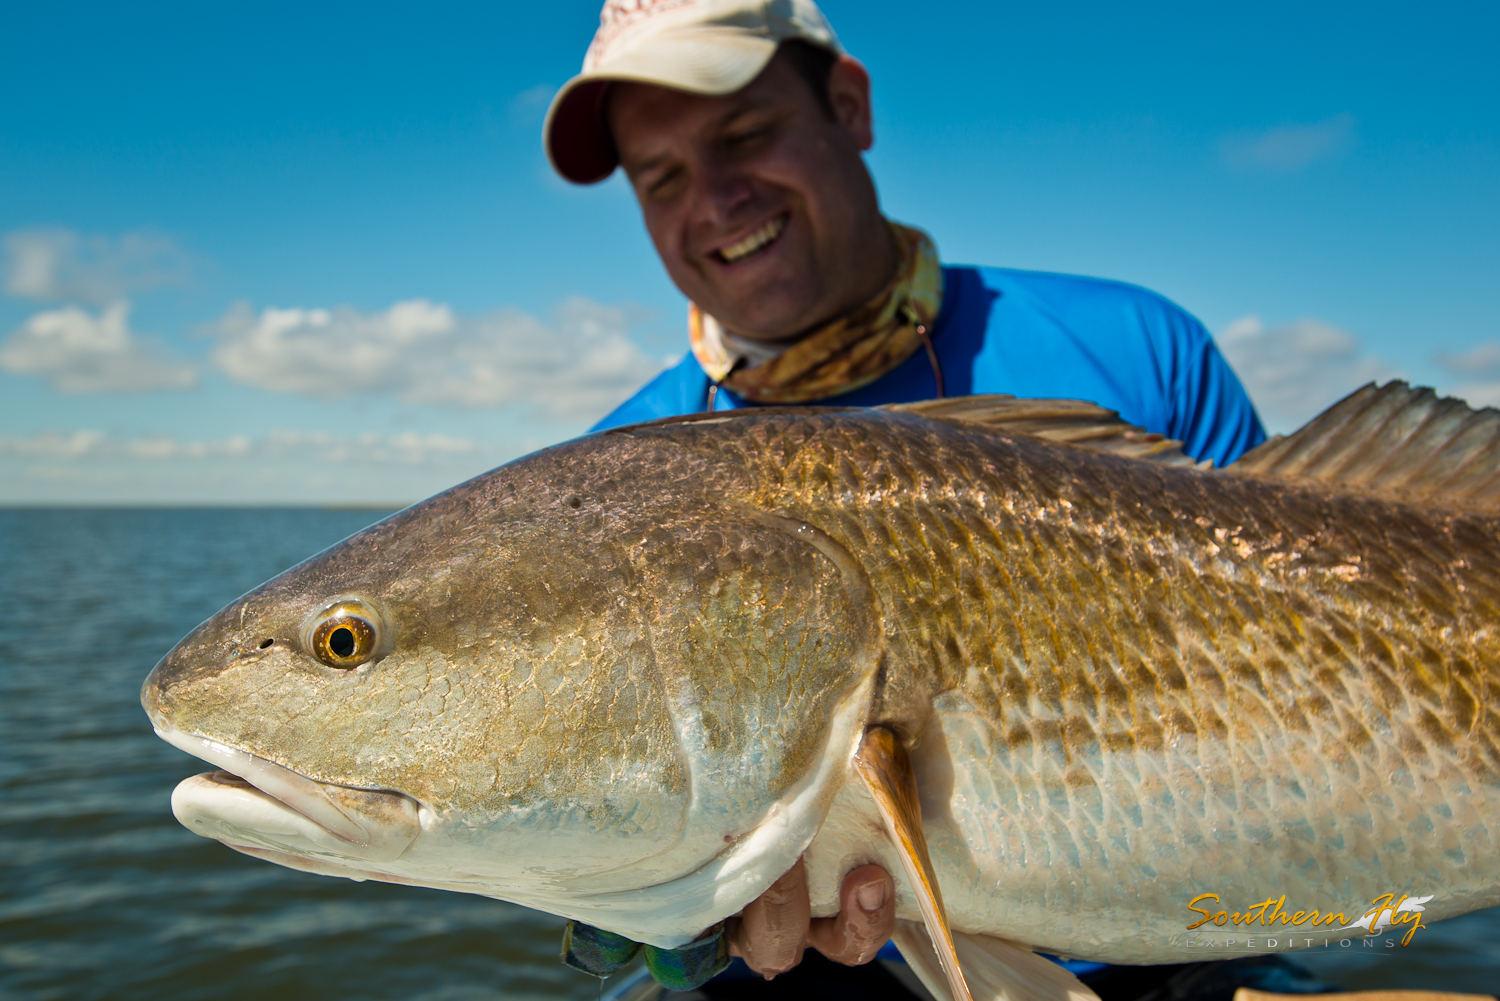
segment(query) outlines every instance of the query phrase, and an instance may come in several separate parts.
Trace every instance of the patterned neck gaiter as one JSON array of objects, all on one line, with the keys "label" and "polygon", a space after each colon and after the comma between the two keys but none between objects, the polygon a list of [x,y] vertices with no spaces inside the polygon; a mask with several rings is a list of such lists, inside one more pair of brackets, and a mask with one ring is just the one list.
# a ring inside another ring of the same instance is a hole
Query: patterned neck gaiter
[{"label": "patterned neck gaiter", "polygon": [[921,230],[887,221],[902,256],[894,280],[861,307],[781,349],[739,337],[692,303],[689,310],[690,347],[709,378],[744,398],[761,403],[796,404],[850,392],[872,382],[896,368],[924,345],[918,326],[930,331],[940,311],[944,281],[934,242]]}]

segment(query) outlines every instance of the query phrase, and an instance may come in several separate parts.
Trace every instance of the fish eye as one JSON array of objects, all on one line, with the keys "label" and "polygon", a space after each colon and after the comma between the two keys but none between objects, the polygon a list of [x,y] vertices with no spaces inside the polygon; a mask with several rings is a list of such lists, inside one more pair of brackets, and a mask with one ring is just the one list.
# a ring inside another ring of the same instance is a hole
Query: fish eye
[{"label": "fish eye", "polygon": [[318,660],[331,667],[347,670],[355,668],[371,660],[379,650],[381,637],[380,618],[376,612],[364,603],[356,600],[344,600],[322,610],[309,620],[307,632],[309,649]]}]

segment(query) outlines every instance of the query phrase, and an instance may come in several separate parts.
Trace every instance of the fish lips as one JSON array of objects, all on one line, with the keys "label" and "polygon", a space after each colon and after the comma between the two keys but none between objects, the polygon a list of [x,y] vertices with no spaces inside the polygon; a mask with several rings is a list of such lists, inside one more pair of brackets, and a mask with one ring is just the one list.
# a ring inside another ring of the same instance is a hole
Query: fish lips
[{"label": "fish lips", "polygon": [[240,848],[265,849],[289,854],[386,862],[397,860],[421,834],[423,806],[409,796],[390,790],[365,790],[319,782],[263,758],[213,740],[158,726],[155,733],[168,743],[219,767],[218,771],[188,777],[172,791],[173,814],[189,831]]}]

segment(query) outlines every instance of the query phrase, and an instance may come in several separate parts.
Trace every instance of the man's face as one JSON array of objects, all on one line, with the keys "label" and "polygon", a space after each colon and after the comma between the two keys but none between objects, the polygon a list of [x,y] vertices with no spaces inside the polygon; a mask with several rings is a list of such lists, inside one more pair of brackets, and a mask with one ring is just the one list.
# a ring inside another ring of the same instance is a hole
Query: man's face
[{"label": "man's face", "polygon": [[861,153],[871,142],[867,77],[853,60],[836,63],[829,86],[836,117],[831,120],[806,82],[780,54],[751,84],[730,96],[701,96],[644,84],[618,84],[609,102],[609,120],[622,162],[641,204],[647,229],[673,281],[691,299],[735,333],[764,341],[792,337],[857,307],[881,288],[894,270],[895,257]]}]

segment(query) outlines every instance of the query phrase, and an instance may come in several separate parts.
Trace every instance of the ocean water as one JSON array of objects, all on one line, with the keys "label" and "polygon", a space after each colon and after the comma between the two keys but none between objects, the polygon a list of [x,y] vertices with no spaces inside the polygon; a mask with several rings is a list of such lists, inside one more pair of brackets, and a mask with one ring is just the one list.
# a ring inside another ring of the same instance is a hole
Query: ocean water
[{"label": "ocean water", "polygon": [[[178,780],[208,767],[155,738],[137,700],[139,686],[156,660],[197,623],[252,586],[379,518],[383,512],[300,509],[239,510],[0,510],[0,999],[110,999],[266,999],[596,999],[599,983],[557,963],[561,920],[508,904],[458,894],[313,876],[254,860],[182,830],[170,814],[169,793]],[[1420,931],[1409,949],[1298,954],[1298,959],[1348,989],[1419,987],[1491,993],[1500,985],[1500,914],[1480,912]]]},{"label": "ocean water", "polygon": [[185,633],[239,594],[384,515],[369,511],[263,509],[255,510],[0,510],[0,977],[0,997],[8,999],[214,999],[422,999],[427,1000],[598,998],[598,981],[558,964],[561,921],[506,903],[446,892],[313,876],[252,859],[186,832],[170,814],[169,796],[175,783],[208,767],[156,738],[138,702],[139,687],[154,663]]}]

